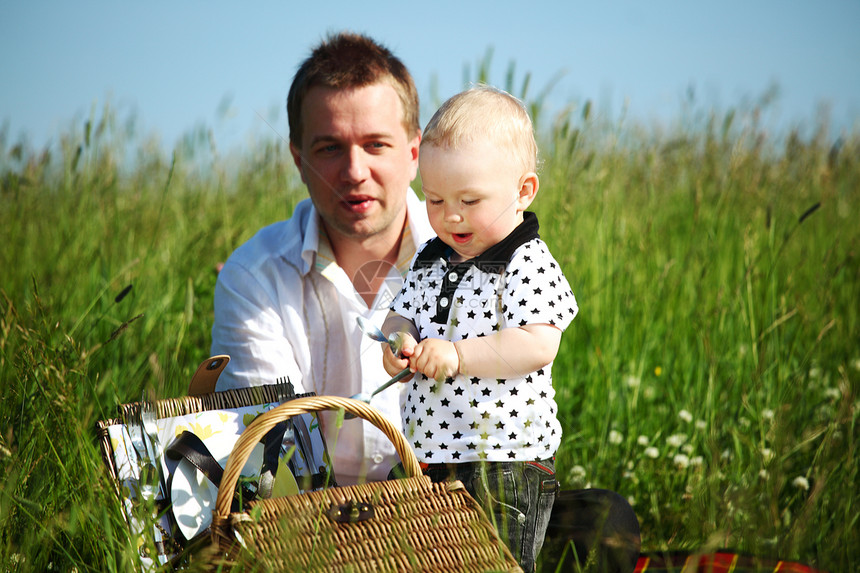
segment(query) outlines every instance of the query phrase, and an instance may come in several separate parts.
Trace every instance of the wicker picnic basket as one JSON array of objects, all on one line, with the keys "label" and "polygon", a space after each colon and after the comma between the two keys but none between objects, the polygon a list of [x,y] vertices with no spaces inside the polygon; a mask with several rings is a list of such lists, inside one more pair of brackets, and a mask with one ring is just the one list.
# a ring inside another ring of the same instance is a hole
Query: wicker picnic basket
[{"label": "wicker picnic basket", "polygon": [[[435,484],[421,474],[417,459],[402,434],[375,409],[362,402],[345,398],[321,396],[296,399],[266,412],[245,429],[230,454],[216,502],[211,529],[213,548],[218,550],[212,567],[273,571],[433,571],[522,571],[481,508],[460,483]],[[401,457],[408,478],[326,489],[292,496],[250,502],[243,512],[230,512],[234,484],[253,446],[275,424],[292,416],[311,412],[341,408],[372,423],[386,434]]]}]

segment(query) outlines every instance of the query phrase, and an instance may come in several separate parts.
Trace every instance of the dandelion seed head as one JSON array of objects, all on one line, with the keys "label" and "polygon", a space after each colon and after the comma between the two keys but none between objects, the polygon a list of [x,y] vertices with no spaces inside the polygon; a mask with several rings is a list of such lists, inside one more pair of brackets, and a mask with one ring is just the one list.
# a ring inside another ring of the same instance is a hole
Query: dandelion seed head
[{"label": "dandelion seed head", "polygon": [[678,416],[683,421],[688,423],[692,421],[693,417],[691,413],[685,409],[683,409],[679,411]]}]

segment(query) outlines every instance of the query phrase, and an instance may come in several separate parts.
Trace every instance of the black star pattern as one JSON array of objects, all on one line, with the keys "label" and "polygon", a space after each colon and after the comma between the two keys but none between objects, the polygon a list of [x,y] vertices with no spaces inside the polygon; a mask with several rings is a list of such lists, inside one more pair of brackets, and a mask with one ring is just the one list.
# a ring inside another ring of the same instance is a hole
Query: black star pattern
[{"label": "black star pattern", "polygon": [[[392,309],[414,322],[418,329],[419,338],[438,337],[453,341],[486,336],[510,326],[549,323],[563,330],[576,315],[576,302],[559,267],[540,239],[528,238],[501,251],[500,258],[510,263],[486,264],[482,261],[455,265],[428,253],[428,264],[418,265],[409,271],[401,293],[392,305]],[[426,442],[412,441],[421,460],[431,462],[518,459],[534,459],[538,456],[552,455],[559,443],[561,432],[556,420],[549,368],[542,368],[523,377],[496,381],[458,376],[439,384],[421,375],[415,377],[406,398],[405,425],[413,441],[425,422],[417,413],[417,406],[426,413],[428,430],[422,433]],[[440,312],[437,317],[438,304],[443,296],[450,300],[450,315]],[[528,383],[528,391],[520,398],[517,386]],[[466,448],[453,444],[472,438]],[[454,269],[464,279],[450,280]],[[434,323],[433,318],[444,318],[448,323]],[[479,403],[476,396],[481,396],[492,401]],[[482,439],[480,447],[473,440]],[[460,306],[464,311],[455,314]]]}]

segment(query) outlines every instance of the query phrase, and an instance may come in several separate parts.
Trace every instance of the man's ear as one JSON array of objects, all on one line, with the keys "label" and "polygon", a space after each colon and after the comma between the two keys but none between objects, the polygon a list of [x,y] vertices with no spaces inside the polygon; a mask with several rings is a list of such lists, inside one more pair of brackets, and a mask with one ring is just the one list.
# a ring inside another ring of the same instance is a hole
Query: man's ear
[{"label": "man's ear", "polygon": [[410,158],[410,182],[416,178],[418,171],[419,162],[418,162],[420,146],[422,135],[421,131],[419,130],[408,143],[408,151]]},{"label": "man's ear", "polygon": [[538,175],[534,172],[527,172],[520,180],[517,202],[518,202],[518,211],[525,211],[530,205],[535,198],[539,188],[539,180]]},{"label": "man's ear", "polygon": [[298,148],[291,142],[289,145],[290,152],[293,158],[294,163],[298,169],[303,183],[307,184],[304,174],[302,164],[302,159],[301,150]]}]

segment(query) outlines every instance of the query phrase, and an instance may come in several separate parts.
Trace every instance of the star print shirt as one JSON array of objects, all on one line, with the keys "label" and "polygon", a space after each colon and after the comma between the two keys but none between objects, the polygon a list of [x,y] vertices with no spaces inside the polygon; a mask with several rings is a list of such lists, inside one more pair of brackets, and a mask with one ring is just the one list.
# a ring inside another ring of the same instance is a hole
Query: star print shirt
[{"label": "star print shirt", "polygon": [[[559,266],[538,234],[537,216],[527,211],[522,223],[506,238],[477,257],[461,263],[448,262],[453,250],[437,238],[425,243],[416,255],[401,291],[392,304],[393,311],[414,322],[421,338],[433,337],[453,341],[490,335],[502,328],[536,324],[551,324],[564,331],[578,312],[576,300]],[[418,373],[409,384],[403,414],[404,431],[420,461],[428,463],[458,463],[480,461],[526,461],[550,458],[559,447],[561,435],[549,365],[519,378],[489,379],[459,375],[440,383]]]}]

